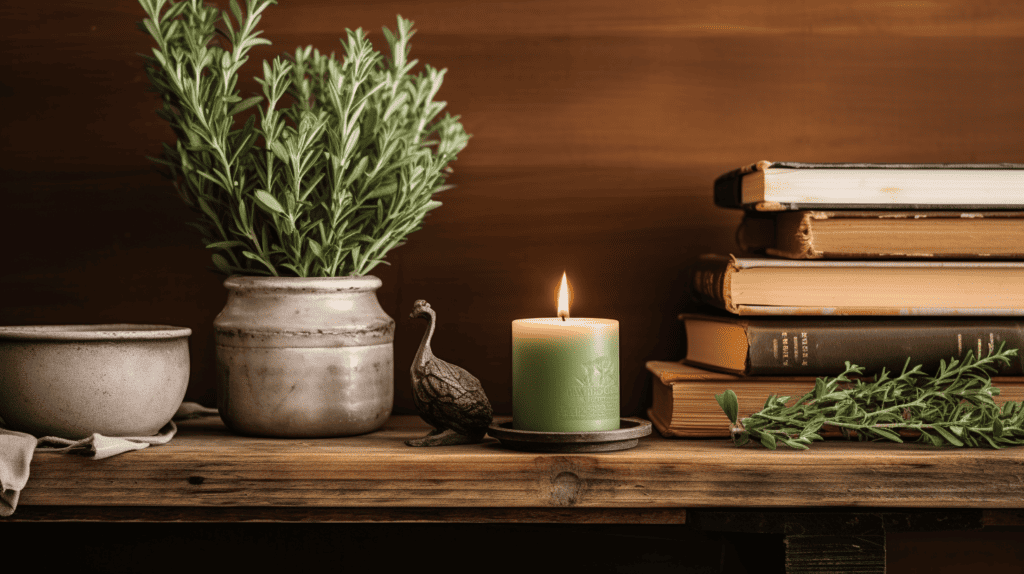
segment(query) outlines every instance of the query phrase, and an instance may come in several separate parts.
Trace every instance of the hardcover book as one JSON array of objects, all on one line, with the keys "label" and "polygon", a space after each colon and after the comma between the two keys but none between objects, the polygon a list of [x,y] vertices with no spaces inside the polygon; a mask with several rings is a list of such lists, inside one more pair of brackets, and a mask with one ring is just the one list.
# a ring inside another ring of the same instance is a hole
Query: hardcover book
[{"label": "hardcover book", "polygon": [[879,372],[883,367],[898,374],[909,357],[912,365],[921,364],[926,372],[934,372],[942,360],[964,357],[969,350],[977,357],[989,355],[1001,345],[1021,350],[1010,365],[1001,367],[997,374],[1024,376],[1024,321],[1002,318],[840,318],[794,317],[785,318],[720,316],[704,314],[684,314],[679,317],[684,322],[687,344],[684,359],[686,363],[740,375],[801,375],[810,376],[837,375],[845,370],[845,360],[865,368],[866,374]]},{"label": "hardcover book", "polygon": [[1007,209],[1024,210],[1024,164],[882,164],[860,163],[805,163],[760,161],[722,175],[714,182],[714,202],[721,207],[768,211],[815,209],[982,210]]},{"label": "hardcover book", "polygon": [[[760,410],[770,395],[789,396],[794,401],[813,390],[815,378],[795,376],[781,377],[740,377],[708,371],[684,364],[664,361],[649,361],[646,366],[653,375],[651,407],[647,411],[648,417],[664,437],[729,437],[730,422],[717,403],[715,396],[731,388],[738,396],[740,417],[747,417]],[[993,385],[1001,390],[994,398],[996,403],[1024,401],[1024,377],[1001,377],[993,377]],[[823,436],[839,436],[838,432],[825,427]]]},{"label": "hardcover book", "polygon": [[985,258],[1024,259],[1024,211],[1008,211],[962,212],[958,211],[876,211],[812,211],[746,212],[737,232],[737,243],[746,252],[796,259],[842,259],[913,258],[972,259]]},{"label": "hardcover book", "polygon": [[705,302],[739,315],[911,315],[934,316],[952,315],[1017,316],[1024,315],[1024,261],[922,261],[900,260],[850,261],[796,260],[706,255],[700,258],[694,268],[691,283],[694,293]]}]

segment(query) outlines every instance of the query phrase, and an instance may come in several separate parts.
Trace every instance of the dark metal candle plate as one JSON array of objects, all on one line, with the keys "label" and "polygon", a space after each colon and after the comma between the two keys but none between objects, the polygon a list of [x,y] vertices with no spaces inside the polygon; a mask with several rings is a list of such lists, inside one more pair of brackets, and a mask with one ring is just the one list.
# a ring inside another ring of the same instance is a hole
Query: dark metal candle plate
[{"label": "dark metal candle plate", "polygon": [[593,452],[609,452],[629,449],[637,446],[639,438],[650,435],[653,427],[649,421],[638,418],[621,418],[620,429],[605,431],[569,432],[545,432],[520,430],[512,428],[512,421],[492,423],[487,431],[489,435],[499,440],[502,445],[510,449],[533,452],[570,453]]}]

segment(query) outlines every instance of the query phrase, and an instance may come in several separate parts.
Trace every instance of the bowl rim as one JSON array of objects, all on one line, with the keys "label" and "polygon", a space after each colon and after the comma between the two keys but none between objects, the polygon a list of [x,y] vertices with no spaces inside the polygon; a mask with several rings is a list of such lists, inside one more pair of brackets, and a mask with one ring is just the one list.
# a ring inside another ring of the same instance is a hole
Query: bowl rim
[{"label": "bowl rim", "polygon": [[191,336],[192,332],[191,328],[165,325],[120,323],[113,324],[36,325],[0,326],[0,340],[80,341],[106,341],[172,339]]}]

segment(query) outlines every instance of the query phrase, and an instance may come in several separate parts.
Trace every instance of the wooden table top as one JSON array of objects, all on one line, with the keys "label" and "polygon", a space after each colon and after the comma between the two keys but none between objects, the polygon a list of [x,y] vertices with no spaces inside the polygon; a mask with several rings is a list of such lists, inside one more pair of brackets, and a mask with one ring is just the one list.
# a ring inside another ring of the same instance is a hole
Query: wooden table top
[{"label": "wooden table top", "polygon": [[483,444],[436,448],[409,448],[402,441],[425,434],[427,427],[417,417],[396,416],[379,432],[357,437],[322,439],[271,439],[235,436],[216,418],[182,422],[172,442],[98,461],[64,454],[40,453],[32,460],[30,481],[22,494],[19,509],[36,506],[143,507],[440,508],[544,509],[587,508],[674,509],[706,507],[839,507],[1024,508],[1024,449],[939,449],[925,446],[833,441],[815,444],[809,451],[769,451],[760,447],[734,447],[729,440],[684,440],[647,436],[632,450],[609,453],[577,454],[541,454],[510,451],[489,437]]}]

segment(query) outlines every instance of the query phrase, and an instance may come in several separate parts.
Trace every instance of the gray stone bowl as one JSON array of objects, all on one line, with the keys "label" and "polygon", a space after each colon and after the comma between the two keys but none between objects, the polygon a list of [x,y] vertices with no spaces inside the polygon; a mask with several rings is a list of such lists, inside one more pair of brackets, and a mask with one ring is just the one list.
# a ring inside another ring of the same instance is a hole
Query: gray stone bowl
[{"label": "gray stone bowl", "polygon": [[111,436],[147,436],[155,434],[171,419],[184,398],[190,371],[188,339],[192,329],[160,325],[107,324],[100,325],[0,326],[0,423],[10,429],[35,435],[80,439],[95,433]]}]

